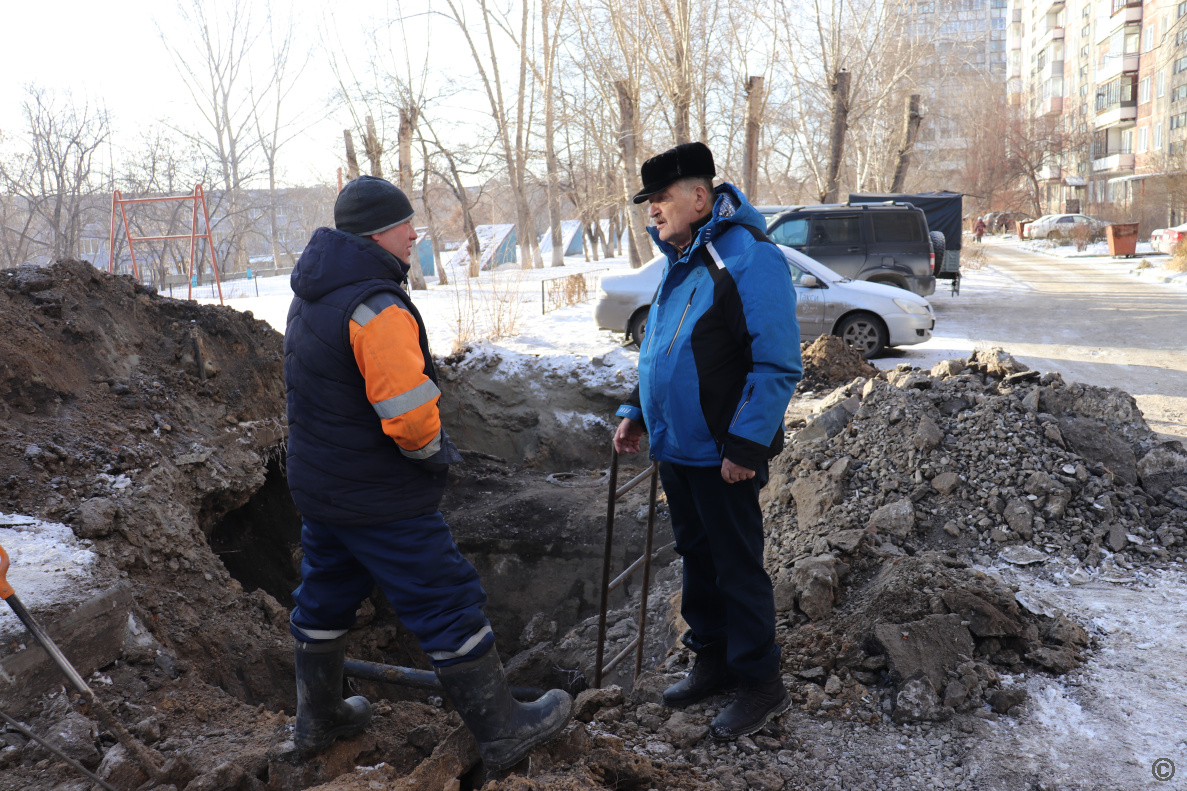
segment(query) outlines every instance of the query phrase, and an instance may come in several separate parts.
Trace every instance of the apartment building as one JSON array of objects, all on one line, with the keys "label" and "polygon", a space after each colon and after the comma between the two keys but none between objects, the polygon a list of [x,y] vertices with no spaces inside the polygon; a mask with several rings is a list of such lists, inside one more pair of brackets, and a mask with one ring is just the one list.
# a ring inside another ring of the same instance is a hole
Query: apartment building
[{"label": "apartment building", "polygon": [[1050,124],[1049,149],[1040,174],[1043,209],[1049,213],[1083,211],[1115,219],[1137,219],[1147,226],[1168,223],[1179,215],[1174,194],[1187,137],[1187,0],[1012,0],[1007,31],[1006,86],[1009,101],[1036,122]]}]

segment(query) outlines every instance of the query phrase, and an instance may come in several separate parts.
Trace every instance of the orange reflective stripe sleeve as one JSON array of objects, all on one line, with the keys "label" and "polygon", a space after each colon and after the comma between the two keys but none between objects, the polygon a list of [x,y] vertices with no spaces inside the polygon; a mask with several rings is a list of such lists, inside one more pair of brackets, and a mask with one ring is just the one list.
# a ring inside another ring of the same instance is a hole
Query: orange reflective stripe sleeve
[{"label": "orange reflective stripe sleeve", "polygon": [[424,448],[437,438],[442,428],[438,408],[440,393],[436,386],[424,372],[425,363],[419,343],[419,330],[415,319],[406,309],[392,304],[362,324],[352,318],[349,325],[351,345],[359,368],[365,380],[367,397],[381,419],[383,430],[405,451],[414,451]]}]

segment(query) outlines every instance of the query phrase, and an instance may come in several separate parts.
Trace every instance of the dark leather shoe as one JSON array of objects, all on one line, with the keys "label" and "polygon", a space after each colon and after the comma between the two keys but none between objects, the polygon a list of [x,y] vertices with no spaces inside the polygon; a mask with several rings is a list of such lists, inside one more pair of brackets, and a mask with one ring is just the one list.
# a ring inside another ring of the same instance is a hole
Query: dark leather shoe
[{"label": "dark leather shoe", "polygon": [[667,688],[664,692],[662,698],[665,705],[672,708],[683,708],[716,694],[733,690],[737,684],[736,676],[728,666],[726,656],[726,645],[722,640],[705,646],[696,653],[693,667],[686,677]]},{"label": "dark leather shoe", "polygon": [[733,702],[720,712],[710,725],[710,735],[717,740],[730,740],[759,731],[773,718],[786,711],[790,706],[791,700],[780,676],[776,675],[771,681],[741,686]]}]

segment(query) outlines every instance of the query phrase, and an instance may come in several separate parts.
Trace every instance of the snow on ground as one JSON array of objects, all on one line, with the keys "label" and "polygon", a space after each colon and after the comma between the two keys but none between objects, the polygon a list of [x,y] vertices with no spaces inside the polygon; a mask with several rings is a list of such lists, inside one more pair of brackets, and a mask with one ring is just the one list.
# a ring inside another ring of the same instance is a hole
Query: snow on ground
[{"label": "snow on ground", "polygon": [[1053,607],[1066,611],[1087,628],[1095,643],[1086,664],[1060,679],[1036,674],[1025,681],[1030,697],[1026,715],[1018,719],[1004,718],[994,724],[995,732],[972,758],[992,772],[998,764],[1003,778],[1017,778],[1047,770],[1055,774],[1058,789],[1162,789],[1187,787],[1180,779],[1170,783],[1154,778],[1156,762],[1172,761],[1181,779],[1187,773],[1187,734],[1181,729],[1187,715],[1187,655],[1180,631],[1187,616],[1187,574],[1177,571],[1077,570],[1070,574],[1059,566],[1038,572],[1002,567],[985,569],[1018,588],[1019,601],[1033,611]]},{"label": "snow on ground", "polygon": [[[568,256],[564,267],[524,270],[507,267],[494,272],[482,272],[478,278],[466,278],[465,268],[449,268],[449,285],[440,286],[436,277],[427,278],[428,290],[410,292],[413,301],[425,319],[431,348],[436,356],[444,356],[461,347],[489,338],[502,349],[523,355],[574,355],[588,357],[607,355],[622,346],[624,334],[597,329],[592,314],[598,291],[597,282],[590,282],[591,300],[543,313],[542,288],[546,295],[555,278],[590,272],[587,282],[606,274],[629,271],[629,262],[622,257],[586,262],[582,256]],[[248,281],[231,281],[223,285],[226,304],[250,312],[283,333],[292,294],[287,275]],[[206,296],[208,287],[203,286],[202,304],[218,304],[218,300]]]},{"label": "snow on ground", "polygon": [[1089,244],[1083,252],[1070,243],[1061,244],[1054,240],[1028,240],[1019,242],[1016,237],[1004,237],[1020,248],[1060,258],[1076,258],[1078,262],[1099,268],[1103,267],[1115,272],[1124,266],[1130,275],[1144,279],[1187,287],[1187,272],[1174,271],[1170,268],[1171,256],[1154,252],[1153,246],[1146,242],[1138,243],[1136,249],[1137,259],[1113,258],[1108,252],[1107,242],[1102,241]]},{"label": "snow on ground", "polygon": [[[1074,257],[1110,257],[1106,240],[1088,244],[1083,251],[1077,249],[1073,242],[1063,240],[1045,239],[1024,240],[1019,243],[1016,236],[1009,236],[1004,238],[1013,240],[1018,246],[1029,250],[1063,258]],[[1149,242],[1139,242],[1136,247],[1136,255],[1155,255],[1155,251]]]},{"label": "snow on ground", "polygon": [[[73,594],[90,575],[90,568],[95,558],[93,553],[83,545],[68,526],[21,515],[0,513],[0,544],[10,557],[11,566],[6,576],[21,602],[30,610],[55,603]],[[3,605],[0,609],[0,634],[23,628],[19,620],[9,607]]]}]

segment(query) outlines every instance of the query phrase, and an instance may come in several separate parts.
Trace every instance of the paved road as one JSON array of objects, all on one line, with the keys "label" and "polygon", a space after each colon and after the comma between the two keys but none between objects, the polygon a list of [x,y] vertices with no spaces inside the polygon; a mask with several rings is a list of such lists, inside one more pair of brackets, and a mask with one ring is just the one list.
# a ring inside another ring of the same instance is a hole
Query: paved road
[{"label": "paved road", "polygon": [[952,297],[945,289],[930,298],[937,312],[936,336],[928,343],[896,350],[876,362],[883,368],[902,362],[923,366],[947,357],[964,356],[977,345],[998,345],[1036,369],[1059,371],[1067,381],[1119,387],[1133,394],[1154,430],[1187,441],[1187,288],[1141,281],[1126,273],[1133,262],[1104,259],[1058,259],[993,240],[985,245],[986,264],[980,271],[970,272],[962,279],[961,295]]}]

